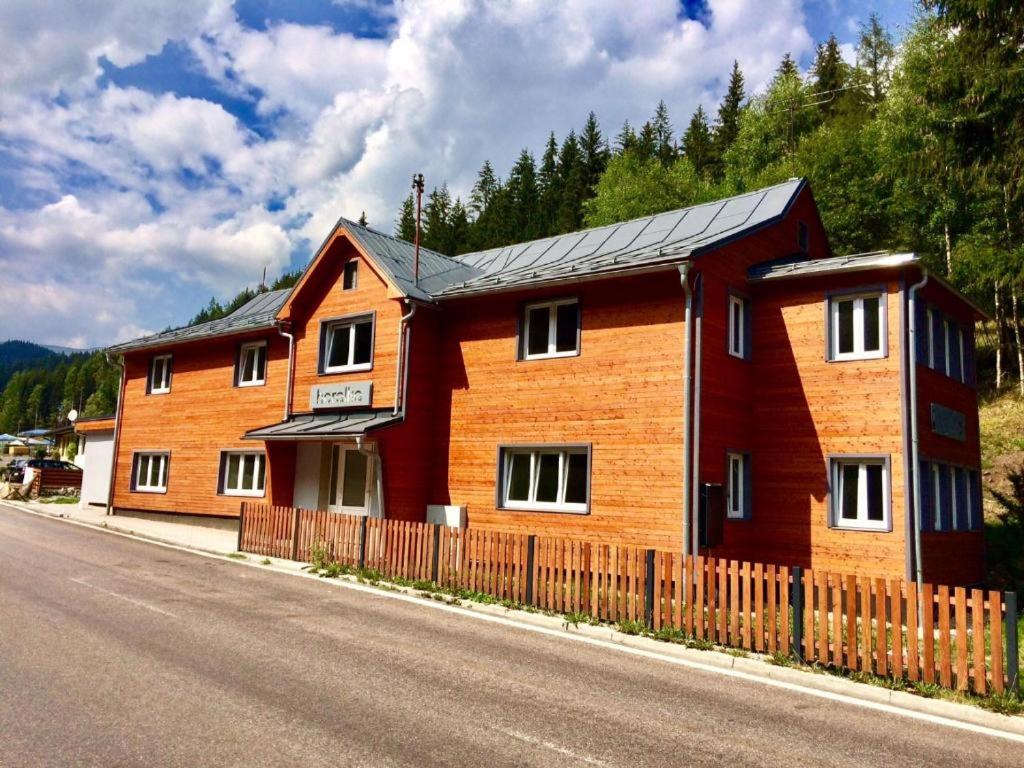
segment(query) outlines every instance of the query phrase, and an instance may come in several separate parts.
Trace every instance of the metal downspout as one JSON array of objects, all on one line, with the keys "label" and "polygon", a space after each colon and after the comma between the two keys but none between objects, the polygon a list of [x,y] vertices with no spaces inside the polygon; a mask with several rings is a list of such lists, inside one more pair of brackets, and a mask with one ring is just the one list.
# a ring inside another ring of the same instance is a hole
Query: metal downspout
[{"label": "metal downspout", "polygon": [[288,357],[288,370],[286,384],[284,419],[286,422],[290,417],[292,405],[293,368],[294,348],[294,335],[290,332],[284,330],[285,324],[277,322],[276,327],[280,335],[288,339],[289,348]]},{"label": "metal downspout", "polygon": [[692,342],[691,325],[693,296],[689,280],[691,263],[687,261],[678,266],[680,279],[685,295],[684,332],[684,355],[683,366],[684,410],[683,427],[684,431],[683,474],[684,483],[683,494],[682,532],[683,556],[690,554],[690,496],[687,486],[690,481],[692,442],[691,422],[692,404],[691,370]]},{"label": "metal downspout", "polygon": [[416,313],[417,305],[410,301],[408,313],[402,316],[400,320],[398,336],[399,365],[396,370],[395,396],[394,401],[393,416],[401,415],[404,419],[406,411],[406,392],[408,381],[408,370],[411,329],[410,322]]},{"label": "metal downspout", "polygon": [[929,277],[926,272],[921,281],[910,287],[909,292],[910,309],[908,343],[910,348],[908,356],[910,363],[909,390],[910,398],[911,444],[913,483],[913,520],[915,564],[915,577],[919,597],[923,583],[922,548],[921,543],[921,485],[919,451],[918,404],[917,399],[917,366],[918,368],[916,334],[917,310],[916,312],[917,291],[927,284]]},{"label": "metal downspout", "polygon": [[122,415],[126,374],[123,356],[119,362],[112,360],[110,353],[106,352],[105,357],[109,365],[117,365],[120,369],[120,379],[115,413],[112,459],[110,468],[106,509],[106,515],[113,515],[113,501],[119,450],[120,432],[120,424]]},{"label": "metal downspout", "polygon": [[695,558],[699,553],[699,500],[701,393],[702,343],[702,316],[703,312],[702,299],[702,282],[700,274],[695,277],[696,290],[695,305],[692,315],[694,320],[693,385],[692,441],[690,510],[691,516],[691,550]]}]

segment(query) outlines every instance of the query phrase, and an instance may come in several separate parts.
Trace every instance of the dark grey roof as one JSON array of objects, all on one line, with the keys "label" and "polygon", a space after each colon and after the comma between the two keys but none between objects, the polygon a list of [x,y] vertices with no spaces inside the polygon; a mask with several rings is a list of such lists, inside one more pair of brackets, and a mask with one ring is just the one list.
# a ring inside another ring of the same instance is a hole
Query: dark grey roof
[{"label": "dark grey roof", "polygon": [[781,184],[720,200],[592,229],[459,256],[457,260],[478,271],[478,275],[441,290],[436,296],[441,298],[517,287],[674,263],[719,246],[779,220],[786,212],[806,182],[799,178]]},{"label": "dark grey roof", "polygon": [[450,285],[468,280],[479,275],[480,271],[455,259],[425,248],[420,247],[419,284],[415,279],[415,244],[385,234],[342,217],[337,226],[344,226],[366,251],[373,255],[377,264],[386,271],[394,283],[409,297],[423,301],[427,301]]},{"label": "dark grey roof", "polygon": [[118,353],[138,349],[162,346],[239,333],[273,327],[277,312],[284,303],[291,289],[281,289],[260,294],[226,317],[211,321],[155,334],[112,346],[107,351]]},{"label": "dark grey roof", "polygon": [[297,440],[322,439],[349,436],[359,436],[400,422],[403,418],[389,409],[344,412],[317,413],[294,415],[285,421],[248,431],[242,439],[261,440]]},{"label": "dark grey roof", "polygon": [[898,267],[920,261],[914,253],[895,253],[884,251],[866,253],[821,259],[809,259],[799,256],[759,263],[748,269],[748,279],[752,281],[763,281],[823,274],[860,271],[872,269]]}]

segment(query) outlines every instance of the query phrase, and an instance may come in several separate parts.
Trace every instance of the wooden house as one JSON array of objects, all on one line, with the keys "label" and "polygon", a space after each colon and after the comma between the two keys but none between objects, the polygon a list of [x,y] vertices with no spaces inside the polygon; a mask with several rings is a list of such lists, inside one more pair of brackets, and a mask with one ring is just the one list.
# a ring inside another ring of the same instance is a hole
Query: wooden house
[{"label": "wooden house", "polygon": [[467,525],[545,533],[892,577],[914,577],[955,584],[980,581],[983,569],[973,329],[980,312],[911,254],[833,255],[807,183],[792,181],[739,196],[604,227],[451,258],[406,243],[342,218],[321,245],[294,289],[262,294],[227,318],[118,345],[125,369],[115,441],[114,509],[237,517],[242,500],[411,520],[425,520],[429,508],[456,508]]}]

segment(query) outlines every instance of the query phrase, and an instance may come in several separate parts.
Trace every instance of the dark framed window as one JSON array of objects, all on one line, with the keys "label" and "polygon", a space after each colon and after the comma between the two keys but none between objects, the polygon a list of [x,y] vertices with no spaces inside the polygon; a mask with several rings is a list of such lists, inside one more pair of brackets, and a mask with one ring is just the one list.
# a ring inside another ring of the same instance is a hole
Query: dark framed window
[{"label": "dark framed window", "polygon": [[731,451],[726,454],[726,511],[728,519],[739,520],[751,519],[752,501],[752,482],[750,454],[746,452]]},{"label": "dark framed window", "polygon": [[236,361],[235,380],[236,386],[242,387],[260,386],[266,384],[267,346],[267,341],[254,341],[240,344]]},{"label": "dark framed window", "polygon": [[266,459],[264,451],[249,450],[221,451],[218,494],[241,496],[263,496],[265,492]]},{"label": "dark framed window", "polygon": [[358,287],[358,259],[351,259],[345,263],[343,269],[342,290],[352,290]]},{"label": "dark framed window", "polygon": [[921,499],[920,505],[921,513],[920,527],[922,531],[939,532],[974,531],[982,529],[982,505],[978,470],[940,461],[922,460],[919,466]]},{"label": "dark framed window", "polygon": [[528,360],[575,356],[580,353],[580,338],[581,320],[579,300],[575,297],[551,301],[527,304],[523,309],[523,315],[520,323],[521,329],[519,344],[520,358]]},{"label": "dark framed window", "polygon": [[798,228],[797,237],[799,250],[804,253],[807,253],[809,249],[809,230],[807,224],[801,220],[798,224]]},{"label": "dark framed window", "polygon": [[516,510],[585,513],[589,511],[589,503],[591,451],[589,446],[541,445],[537,446],[508,446],[499,448],[497,507]]},{"label": "dark framed window", "polygon": [[843,529],[882,531],[891,531],[890,480],[889,457],[838,456],[830,458],[831,522],[833,527]]},{"label": "dark framed window", "polygon": [[171,388],[172,370],[172,354],[156,355],[151,359],[149,369],[147,380],[147,394],[162,394],[169,393]]},{"label": "dark framed window", "polygon": [[160,493],[166,492],[169,469],[170,453],[166,452],[149,451],[135,453],[133,459],[132,484],[132,490],[137,492]]},{"label": "dark framed window", "polygon": [[373,362],[374,331],[375,321],[373,313],[328,321],[321,324],[319,373],[324,374],[371,370]]},{"label": "dark framed window", "polygon": [[751,304],[748,298],[735,294],[730,293],[728,303],[728,351],[730,355],[748,361],[751,357],[752,335],[752,327]]},{"label": "dark framed window", "polygon": [[860,360],[884,357],[886,353],[887,331],[885,293],[880,290],[862,293],[833,295],[828,298],[828,359],[832,361]]}]

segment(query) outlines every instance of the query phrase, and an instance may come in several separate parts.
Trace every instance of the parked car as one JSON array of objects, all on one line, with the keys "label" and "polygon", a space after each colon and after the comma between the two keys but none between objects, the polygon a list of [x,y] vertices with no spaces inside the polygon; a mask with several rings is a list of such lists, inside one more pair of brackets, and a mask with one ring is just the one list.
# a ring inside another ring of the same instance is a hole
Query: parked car
[{"label": "parked car", "polygon": [[10,466],[8,477],[11,483],[20,483],[24,482],[24,477],[25,469],[30,467],[37,469],[54,469],[69,470],[77,472],[82,472],[81,468],[70,462],[57,459],[16,459]]}]

